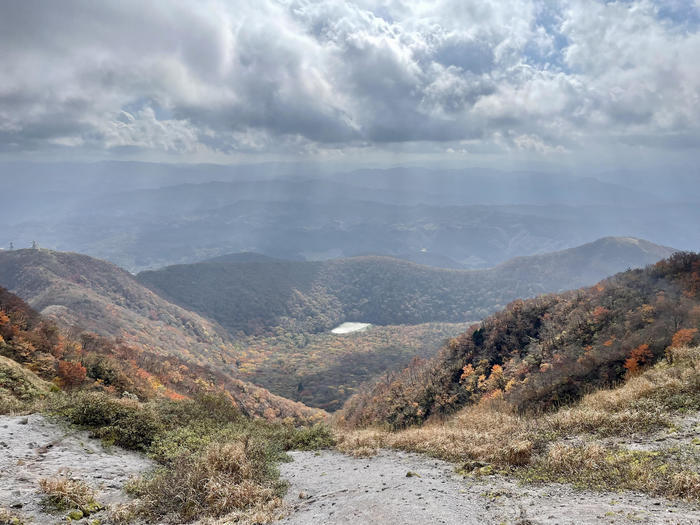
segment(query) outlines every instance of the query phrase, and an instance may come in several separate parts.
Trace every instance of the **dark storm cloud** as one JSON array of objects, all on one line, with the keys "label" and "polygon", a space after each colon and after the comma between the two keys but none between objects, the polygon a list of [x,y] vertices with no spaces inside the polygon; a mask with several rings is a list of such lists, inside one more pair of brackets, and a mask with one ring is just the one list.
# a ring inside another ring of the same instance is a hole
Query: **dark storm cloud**
[{"label": "dark storm cloud", "polygon": [[146,150],[171,154],[219,152],[292,152],[373,147],[380,150],[392,143],[424,143],[427,150],[454,148],[465,142],[472,149],[530,150],[541,154],[554,151],[575,151],[606,143],[657,145],[689,144],[698,139],[700,76],[696,1],[656,2],[649,0],[617,2],[522,0],[497,1],[445,0],[435,2],[306,0],[101,2],[67,0],[60,2],[28,0],[0,5],[0,150],[25,151],[58,148],[100,152]]}]

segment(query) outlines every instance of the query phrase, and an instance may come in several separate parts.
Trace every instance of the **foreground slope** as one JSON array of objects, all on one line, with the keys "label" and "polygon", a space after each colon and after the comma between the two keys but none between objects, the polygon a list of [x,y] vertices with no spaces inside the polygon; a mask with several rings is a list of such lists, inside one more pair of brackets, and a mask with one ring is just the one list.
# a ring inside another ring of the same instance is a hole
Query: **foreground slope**
[{"label": "foreground slope", "polygon": [[222,258],[191,265],[180,265],[140,273],[137,278],[142,283],[172,301],[218,322],[231,332],[262,333],[280,325],[290,331],[313,332],[326,330],[343,321],[357,321],[378,324],[415,324],[434,321],[447,322],[465,322],[482,318],[517,298],[591,285],[600,279],[628,268],[645,266],[671,254],[674,250],[644,241],[630,238],[604,238],[592,243],[560,252],[515,259],[493,269],[468,271],[437,269],[386,257],[359,257],[318,262],[268,261],[239,262]]},{"label": "foreground slope", "polygon": [[[339,449],[364,459],[353,461],[339,455],[295,455],[301,464],[285,467],[295,490],[306,490],[312,498],[295,504],[300,514],[289,523],[301,523],[312,514],[329,517],[318,521],[342,524],[325,510],[356,512],[362,517],[368,507],[378,506],[392,493],[396,513],[412,512],[419,517],[425,506],[442,513],[446,523],[696,523],[700,515],[700,458],[697,439],[700,422],[700,348],[670,347],[659,364],[633,375],[615,389],[593,391],[576,404],[545,413],[519,415],[500,399],[485,399],[458,412],[454,417],[399,431],[388,431],[385,426],[353,431],[344,428],[338,433]],[[481,521],[466,521],[460,509],[472,502]],[[342,463],[351,480],[346,484],[332,474]],[[406,452],[421,453],[454,463],[452,469],[444,463]],[[328,479],[322,490],[315,479],[322,472],[329,472]],[[348,485],[353,482],[365,490],[358,495]],[[454,464],[465,480],[453,474]],[[344,486],[350,489],[346,496],[340,489]],[[417,497],[421,505],[411,506]]]}]

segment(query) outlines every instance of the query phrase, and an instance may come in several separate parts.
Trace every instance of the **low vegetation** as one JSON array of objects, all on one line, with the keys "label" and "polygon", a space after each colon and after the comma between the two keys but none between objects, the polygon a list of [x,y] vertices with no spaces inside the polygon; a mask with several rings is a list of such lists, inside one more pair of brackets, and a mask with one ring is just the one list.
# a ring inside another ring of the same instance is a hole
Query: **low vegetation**
[{"label": "low vegetation", "polygon": [[[644,437],[648,433],[673,430],[673,419],[700,410],[700,348],[669,348],[665,359],[652,368],[630,378],[618,388],[602,390],[586,395],[575,405],[536,415],[520,415],[503,399],[487,399],[465,408],[445,422],[428,422],[424,426],[395,431],[379,427],[338,431],[338,447],[342,451],[361,456],[374,454],[379,447],[390,447],[427,454],[456,462],[465,474],[480,476],[499,472],[513,474],[530,481],[570,482],[588,488],[612,490],[627,489],[641,490],[649,493],[700,501],[700,464],[696,449],[686,454],[682,447],[653,447],[648,450],[631,450],[624,447],[630,436]],[[685,446],[697,448],[697,443],[690,442]]]},{"label": "low vegetation", "polygon": [[0,525],[25,525],[25,522],[21,516],[14,512],[4,507],[0,507]]},{"label": "low vegetation", "polygon": [[[326,425],[295,426],[292,421],[272,421],[251,418],[241,413],[225,391],[202,391],[191,399],[175,400],[158,398],[144,403],[129,396],[119,398],[104,392],[74,390],[49,392],[40,403],[24,402],[33,410],[40,409],[52,416],[61,418],[101,439],[106,446],[116,446],[148,454],[158,466],[126,487],[134,499],[133,503],[108,510],[113,520],[122,523],[138,522],[181,523],[207,518],[264,523],[280,516],[281,502],[286,487],[279,479],[277,464],[286,460],[285,452],[292,449],[318,449],[333,446],[334,438]],[[47,511],[62,512],[75,521],[104,509],[95,499],[95,491],[80,481],[68,474],[39,481]]]},{"label": "low vegetation", "polygon": [[131,507],[118,509],[115,514],[124,524],[138,518],[154,521],[184,522],[206,517],[236,517],[266,514],[273,518],[285,488],[279,481],[276,464],[285,459],[284,451],[294,449],[331,447],[333,440],[328,428],[320,425],[304,428],[278,422],[250,419],[237,410],[226,393],[202,393],[194,399],[181,401],[161,400],[143,403],[130,399],[114,399],[103,393],[80,393],[68,396],[53,409],[81,428],[90,429],[93,435],[115,445],[147,453],[160,464],[155,471],[132,483],[129,490],[138,499]]},{"label": "low vegetation", "polygon": [[69,511],[68,516],[74,520],[78,520],[103,509],[102,505],[96,501],[96,491],[80,480],[76,479],[72,479],[68,474],[63,476],[51,478],[46,478],[39,480],[39,486],[44,495],[44,503],[47,508],[52,511]]}]

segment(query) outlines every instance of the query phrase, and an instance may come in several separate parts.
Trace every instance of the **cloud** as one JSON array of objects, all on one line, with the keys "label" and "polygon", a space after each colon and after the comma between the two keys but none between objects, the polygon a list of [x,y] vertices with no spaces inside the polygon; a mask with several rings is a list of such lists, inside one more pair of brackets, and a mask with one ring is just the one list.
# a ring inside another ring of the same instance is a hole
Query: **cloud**
[{"label": "cloud", "polygon": [[28,0],[0,5],[0,148],[6,154],[54,149],[129,154],[142,150],[170,156],[243,153],[294,155],[327,151],[392,150],[402,143],[426,151],[463,150],[528,151],[541,156],[621,145],[674,151],[700,140],[700,44],[698,3],[690,0],[660,1],[523,0],[359,1],[319,0],[201,1],[108,2]]}]

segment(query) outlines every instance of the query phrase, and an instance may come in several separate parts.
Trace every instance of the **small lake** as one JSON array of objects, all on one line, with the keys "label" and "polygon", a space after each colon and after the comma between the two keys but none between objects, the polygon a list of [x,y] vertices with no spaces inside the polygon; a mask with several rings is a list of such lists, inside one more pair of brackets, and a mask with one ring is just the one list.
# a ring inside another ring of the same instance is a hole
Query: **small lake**
[{"label": "small lake", "polygon": [[370,327],[371,325],[370,323],[350,322],[345,322],[330,331],[334,334],[346,334],[350,333],[364,330]]}]

